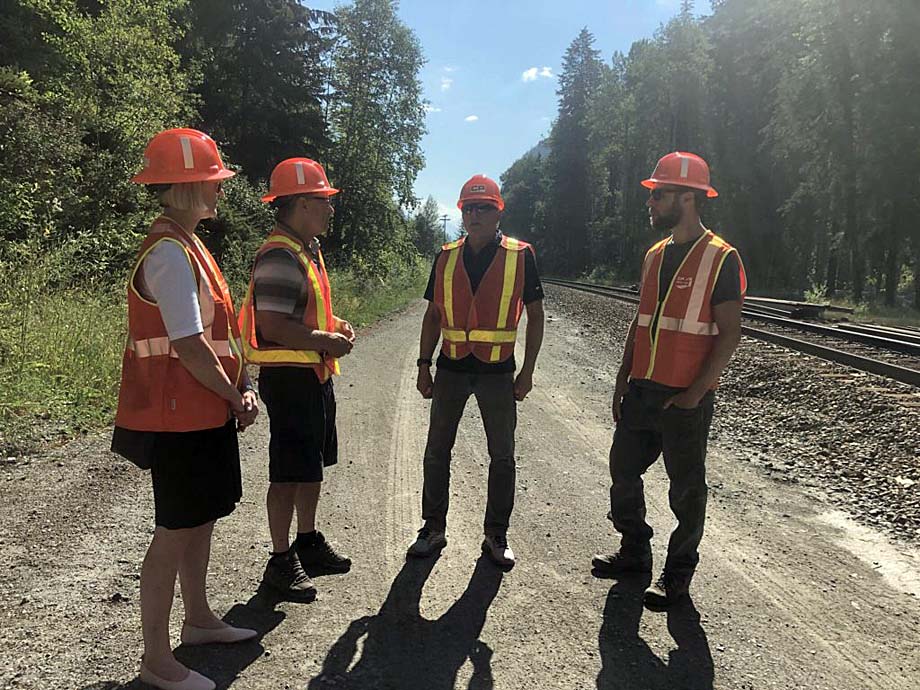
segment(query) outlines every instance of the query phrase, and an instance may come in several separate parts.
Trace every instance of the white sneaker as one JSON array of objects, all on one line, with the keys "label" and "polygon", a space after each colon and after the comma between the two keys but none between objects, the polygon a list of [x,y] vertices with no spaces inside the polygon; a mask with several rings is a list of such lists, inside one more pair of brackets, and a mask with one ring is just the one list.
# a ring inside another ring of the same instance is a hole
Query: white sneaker
[{"label": "white sneaker", "polygon": [[425,557],[429,556],[445,547],[447,542],[444,530],[439,530],[431,529],[426,525],[419,530],[417,538],[410,546],[407,552],[407,556],[418,557]]},{"label": "white sneaker", "polygon": [[505,535],[486,535],[482,545],[483,552],[497,565],[503,567],[513,567],[515,564],[515,556],[512,550],[509,546]]}]

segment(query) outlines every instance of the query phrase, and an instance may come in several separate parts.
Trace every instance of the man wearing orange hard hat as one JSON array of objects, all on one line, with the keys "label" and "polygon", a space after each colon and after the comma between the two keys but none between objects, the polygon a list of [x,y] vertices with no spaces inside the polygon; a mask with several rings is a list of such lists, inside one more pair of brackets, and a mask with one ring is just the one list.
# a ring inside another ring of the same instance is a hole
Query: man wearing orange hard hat
[{"label": "man wearing orange hard hat", "polygon": [[[325,468],[337,463],[338,449],[332,376],[340,373],[338,359],[351,351],[356,336],[350,324],[333,315],[330,286],[318,237],[325,233],[334,212],[330,198],[340,191],[331,187],[322,165],[308,158],[290,158],[279,163],[272,172],[269,193],[261,198],[276,209],[275,225],[256,255],[248,292],[240,315],[245,361],[260,366],[259,389],[270,418],[268,518],[273,547],[263,581],[289,600],[311,601],[317,593],[308,573],[348,572],[351,560],[337,552],[316,527],[316,514]],[[289,534],[295,508],[297,516],[297,536],[292,545]]]},{"label": "man wearing orange hard hat", "polygon": [[[499,567],[513,567],[516,558],[506,539],[515,496],[515,453],[516,404],[531,391],[533,372],[544,332],[543,294],[531,245],[503,235],[498,226],[504,205],[497,183],[483,175],[475,175],[463,185],[458,203],[467,235],[443,246],[434,263],[425,298],[430,302],[422,323],[417,387],[423,397],[432,399],[428,437],[424,457],[422,516],[425,521],[407,555],[429,557],[445,546],[451,454],[459,422],[470,394],[476,397],[484,425],[490,459],[482,551]],[[516,378],[514,352],[518,322],[526,307],[527,319],[524,361]],[[432,356],[440,338],[441,346],[435,379],[431,377]]]},{"label": "man wearing orange hard hat", "polygon": [[650,573],[652,528],[645,521],[646,512],[642,476],[662,453],[670,483],[669,502],[679,523],[671,534],[662,575],[646,590],[644,602],[650,609],[665,609],[688,596],[690,583],[699,560],[698,547],[703,533],[707,495],[705,459],[716,385],[741,338],[741,308],[748,284],[738,251],[703,225],[699,215],[706,201],[718,195],[711,185],[708,164],[693,153],[673,152],[660,159],[651,177],[640,183],[650,190],[647,205],[652,228],[669,236],[649,248],[642,266],[639,309],[629,329],[613,395],[612,410],[616,428],[610,454],[610,519],[622,538],[615,553],[595,555],[592,563],[596,576],[617,577],[628,572]]}]

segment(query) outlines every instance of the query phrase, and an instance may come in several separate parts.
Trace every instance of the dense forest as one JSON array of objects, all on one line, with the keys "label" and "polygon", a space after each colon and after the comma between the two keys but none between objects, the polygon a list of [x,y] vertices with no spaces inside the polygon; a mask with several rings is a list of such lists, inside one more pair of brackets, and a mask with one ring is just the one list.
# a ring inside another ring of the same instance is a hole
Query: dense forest
[{"label": "dense forest", "polygon": [[128,180],[140,168],[144,146],[153,133],[171,126],[193,126],[210,134],[219,142],[226,162],[241,173],[228,183],[219,218],[207,224],[205,236],[234,280],[244,279],[253,252],[272,221],[258,197],[275,163],[287,157],[307,155],[323,162],[333,183],[342,190],[328,242],[335,248],[329,258],[364,274],[383,276],[395,263],[430,253],[441,238],[439,221],[413,195],[413,183],[424,162],[419,142],[425,131],[425,113],[419,71],[425,61],[417,37],[398,19],[394,0],[356,0],[329,13],[313,10],[294,0],[7,0],[0,4],[0,269],[13,272],[26,255],[57,256],[50,269],[61,287],[110,278],[121,283],[154,207],[149,195]]},{"label": "dense forest", "polygon": [[558,85],[559,109],[548,140],[514,163],[501,177],[507,206],[503,224],[538,245],[557,271],[571,275],[600,274],[635,280],[643,252],[654,240],[647,222],[646,190],[639,186],[661,155],[677,149],[698,153],[708,160],[719,197],[706,205],[704,222],[741,249],[754,294],[826,296],[920,306],[920,40],[920,3],[914,0],[712,0],[713,15],[696,18],[692,1],[683,0],[681,12],[651,38],[635,42],[627,54],[615,53],[609,60],[601,56],[587,27],[573,40],[565,55]]}]

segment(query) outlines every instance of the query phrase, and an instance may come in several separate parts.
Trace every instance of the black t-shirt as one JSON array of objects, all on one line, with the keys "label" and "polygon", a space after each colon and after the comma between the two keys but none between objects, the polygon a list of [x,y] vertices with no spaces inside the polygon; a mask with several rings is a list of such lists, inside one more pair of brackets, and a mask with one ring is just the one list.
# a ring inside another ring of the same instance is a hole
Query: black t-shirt
[{"label": "black t-shirt", "polygon": [[[514,372],[516,367],[514,356],[503,362],[493,363],[483,362],[471,354],[459,360],[453,360],[444,355],[442,350],[437,359],[437,367],[460,373],[490,374]],[[502,238],[501,232],[493,240],[476,254],[466,242],[461,251],[465,270],[469,278],[474,295],[484,275],[494,259]],[[545,298],[539,276],[533,251],[524,250],[524,282],[522,298],[525,305]],[[424,297],[431,303],[434,299],[437,261],[443,251],[442,249],[435,258]]]},{"label": "black t-shirt", "polygon": [[[710,301],[711,307],[729,301],[739,301],[741,297],[740,265],[737,253],[732,251],[725,259],[716,280]],[[695,243],[695,240],[679,244],[672,241],[666,245],[660,271],[659,293],[658,298],[659,304],[665,299],[670,285],[678,268]],[[647,379],[639,379],[635,382],[640,386],[677,393],[683,389],[670,387]]]},{"label": "black t-shirt", "polygon": [[[740,278],[740,271],[737,253],[732,251],[726,258],[717,277],[710,303],[712,307],[728,301],[737,301],[741,299]],[[667,293],[667,288],[671,283],[678,268],[693,246],[695,241],[677,244],[672,241],[666,245],[660,271],[659,294],[659,302],[663,301]]]}]

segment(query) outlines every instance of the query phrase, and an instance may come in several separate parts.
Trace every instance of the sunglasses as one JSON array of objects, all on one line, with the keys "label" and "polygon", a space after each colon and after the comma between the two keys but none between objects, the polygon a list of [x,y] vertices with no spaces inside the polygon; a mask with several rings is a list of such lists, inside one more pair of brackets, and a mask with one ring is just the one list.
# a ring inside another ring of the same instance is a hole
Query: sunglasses
[{"label": "sunglasses", "polygon": [[463,214],[470,214],[475,211],[478,213],[485,213],[497,209],[497,207],[492,204],[484,203],[478,204],[467,204],[463,206],[461,210]]},{"label": "sunglasses", "polygon": [[668,189],[657,188],[650,190],[649,197],[656,201],[660,201],[665,195],[670,194],[676,194],[681,192],[683,190],[672,189]]}]

